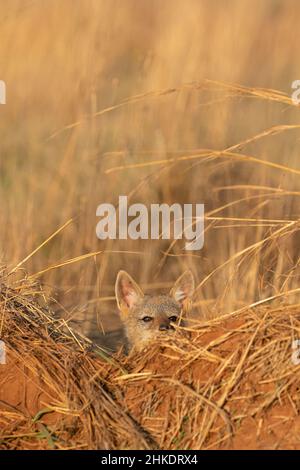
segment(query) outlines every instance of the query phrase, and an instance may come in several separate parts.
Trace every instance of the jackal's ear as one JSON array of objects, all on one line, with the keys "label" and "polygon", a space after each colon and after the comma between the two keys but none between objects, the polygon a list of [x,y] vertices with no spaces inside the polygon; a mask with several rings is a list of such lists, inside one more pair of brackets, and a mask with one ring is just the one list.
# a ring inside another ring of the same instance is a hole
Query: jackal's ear
[{"label": "jackal's ear", "polygon": [[191,271],[187,270],[178,278],[170,292],[170,294],[182,307],[186,309],[190,306],[192,297],[195,289],[195,284],[194,277]]},{"label": "jackal's ear", "polygon": [[138,285],[132,278],[129,274],[124,271],[119,271],[116,279],[115,288],[115,293],[118,306],[119,310],[124,314],[130,309],[136,305],[140,299],[142,299],[144,295],[141,289]]}]

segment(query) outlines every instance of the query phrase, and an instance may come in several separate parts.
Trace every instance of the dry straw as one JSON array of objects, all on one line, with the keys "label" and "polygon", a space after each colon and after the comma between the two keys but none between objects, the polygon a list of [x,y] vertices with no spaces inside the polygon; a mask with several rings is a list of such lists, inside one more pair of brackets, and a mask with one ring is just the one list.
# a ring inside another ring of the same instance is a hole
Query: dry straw
[{"label": "dry straw", "polygon": [[39,286],[26,278],[14,283],[3,271],[1,277],[0,311],[1,339],[5,340],[8,363],[0,368],[0,447],[6,449],[52,448],[61,449],[194,449],[250,447],[254,448],[294,448],[298,446],[300,433],[299,406],[299,385],[300,367],[292,362],[292,342],[300,336],[299,305],[287,306],[274,299],[272,307],[258,306],[233,312],[229,315],[187,327],[191,338],[179,335],[172,343],[157,344],[143,353],[124,356],[121,352],[113,357],[68,327],[67,323],[54,317],[47,305],[49,301]]}]

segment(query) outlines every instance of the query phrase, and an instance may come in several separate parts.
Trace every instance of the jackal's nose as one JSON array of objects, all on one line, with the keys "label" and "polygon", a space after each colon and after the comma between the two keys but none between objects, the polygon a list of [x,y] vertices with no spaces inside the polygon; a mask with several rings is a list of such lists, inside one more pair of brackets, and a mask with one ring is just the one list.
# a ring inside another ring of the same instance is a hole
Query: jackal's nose
[{"label": "jackal's nose", "polygon": [[170,329],[170,325],[165,323],[161,323],[163,324],[160,324],[159,329],[161,331],[165,331]]}]

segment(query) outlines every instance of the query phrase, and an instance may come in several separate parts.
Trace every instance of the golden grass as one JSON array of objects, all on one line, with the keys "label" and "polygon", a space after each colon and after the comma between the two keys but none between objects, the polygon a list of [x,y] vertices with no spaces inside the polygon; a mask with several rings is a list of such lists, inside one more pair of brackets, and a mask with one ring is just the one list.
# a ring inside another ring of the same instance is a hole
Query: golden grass
[{"label": "golden grass", "polygon": [[[43,371],[43,402],[55,410],[32,423],[27,411],[0,409],[6,435],[1,445],[11,447],[50,445],[60,448],[117,447],[204,448],[247,444],[234,438],[238,430],[249,427],[258,440],[250,445],[284,446],[284,438],[276,431],[281,427],[289,432],[290,411],[299,414],[295,389],[298,373],[288,361],[291,338],[299,336],[298,319],[300,261],[299,220],[299,108],[291,102],[291,85],[299,72],[296,47],[300,33],[297,16],[298,0],[275,2],[271,0],[219,1],[175,0],[171,2],[130,0],[78,0],[51,1],[47,5],[23,0],[2,0],[0,70],[7,87],[7,104],[0,107],[0,261],[8,266],[1,299],[0,338],[5,333],[9,351],[24,376],[25,359],[36,384],[39,369]],[[192,320],[194,341],[133,358],[117,357],[115,365],[95,359],[86,336],[97,337],[99,330],[110,331],[120,327],[113,292],[117,270],[126,269],[149,291],[169,289],[176,276],[189,267],[198,280]],[[127,195],[130,203],[205,203],[205,244],[201,252],[186,252],[181,241],[154,240],[100,241],[96,238],[96,207],[102,202],[117,204],[119,195]],[[167,354],[173,365],[168,376],[162,366]],[[196,374],[207,366],[211,374],[205,381]],[[40,308],[31,298],[36,293],[45,305]],[[54,441],[48,431],[52,426],[59,439]],[[163,369],[153,372],[160,361]],[[192,420],[185,418],[192,409]],[[226,325],[238,321],[238,327]]]},{"label": "golden grass", "polygon": [[[299,278],[299,110],[291,101],[291,84],[298,72],[294,49],[299,33],[294,2],[231,1],[230,6],[218,1],[174,0],[170,9],[169,2],[111,1],[101,0],[78,1],[75,9],[72,0],[54,1],[43,7],[37,3],[15,1],[4,2],[5,14],[2,26],[0,50],[2,77],[7,86],[7,105],[1,107],[0,131],[1,137],[0,198],[5,202],[0,213],[1,259],[13,270],[20,266],[39,278],[64,310],[66,319],[72,317],[86,334],[96,330],[96,318],[108,330],[117,326],[117,316],[112,314],[113,285],[118,269],[126,269],[144,285],[153,286],[171,282],[186,268],[191,268],[199,280],[196,302],[199,316],[208,317],[232,311],[272,296],[297,289]],[[117,203],[119,194],[128,195],[130,202],[153,203],[206,203],[206,238],[203,250],[197,253],[185,252],[181,242],[137,240],[100,242],[95,236],[96,208],[102,202]]]},{"label": "golden grass", "polygon": [[140,354],[111,356],[68,327],[65,322],[54,318],[45,301],[45,295],[38,286],[24,279],[22,284],[8,287],[6,274],[2,273],[0,306],[1,318],[1,337],[6,343],[8,363],[0,368],[0,448],[6,449],[185,449],[236,448],[298,448],[300,433],[299,408],[299,381],[300,367],[292,362],[292,341],[299,337],[300,328],[299,305],[278,304],[271,307],[259,307],[233,313],[230,318],[226,316],[195,324],[187,329],[190,333],[190,338],[178,335],[176,340],[155,345]]}]

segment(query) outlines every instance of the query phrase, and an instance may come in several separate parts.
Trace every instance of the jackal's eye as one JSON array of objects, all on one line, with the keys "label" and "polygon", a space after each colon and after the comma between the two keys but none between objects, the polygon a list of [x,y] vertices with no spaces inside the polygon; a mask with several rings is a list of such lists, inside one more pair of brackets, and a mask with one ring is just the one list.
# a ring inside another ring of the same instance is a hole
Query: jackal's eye
[{"label": "jackal's eye", "polygon": [[146,316],[141,319],[145,322],[149,322],[153,320],[153,318],[149,316]]},{"label": "jackal's eye", "polygon": [[177,316],[170,316],[169,319],[170,322],[176,322],[177,320]]}]

